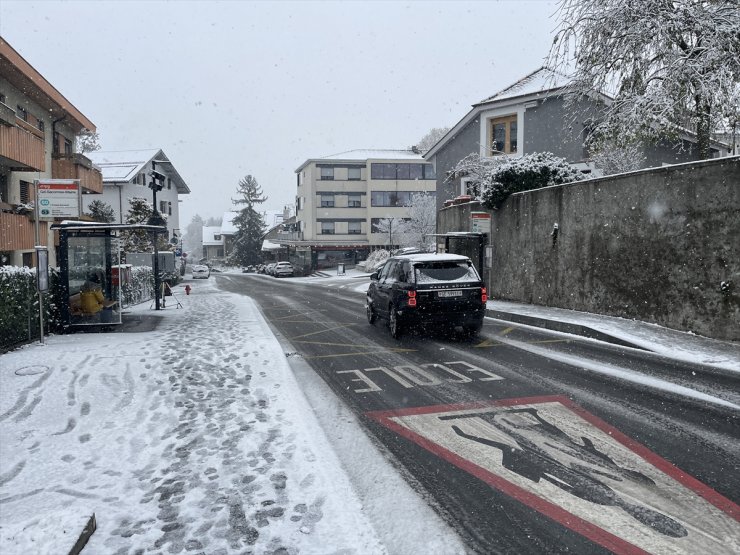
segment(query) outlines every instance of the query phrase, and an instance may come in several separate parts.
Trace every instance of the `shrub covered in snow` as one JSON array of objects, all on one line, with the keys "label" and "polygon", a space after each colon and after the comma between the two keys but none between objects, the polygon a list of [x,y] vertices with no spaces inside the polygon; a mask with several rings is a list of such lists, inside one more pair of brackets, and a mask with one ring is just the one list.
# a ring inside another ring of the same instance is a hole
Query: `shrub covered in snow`
[{"label": "shrub covered in snow", "polygon": [[154,274],[152,268],[148,266],[132,266],[132,279],[131,283],[123,283],[121,290],[122,306],[131,306],[152,299],[154,295]]},{"label": "shrub covered in snow", "polygon": [[366,260],[357,266],[361,266],[366,272],[372,272],[384,263],[390,256],[390,252],[384,249],[377,249],[379,250],[372,251]]},{"label": "shrub covered in snow", "polygon": [[582,180],[584,176],[581,172],[571,166],[565,159],[557,157],[549,152],[531,154],[516,158],[512,158],[494,166],[487,175],[488,183],[482,183],[482,203],[488,208],[495,209],[499,208],[510,194],[565,183]]},{"label": "shrub covered in snow", "polygon": [[[34,269],[12,266],[0,266],[0,348],[7,348],[19,343],[30,340],[39,336],[38,297],[36,289],[36,273]],[[45,331],[55,330],[59,327],[58,298],[59,294],[58,279],[58,274],[50,268],[50,288],[44,299],[44,323]]]}]

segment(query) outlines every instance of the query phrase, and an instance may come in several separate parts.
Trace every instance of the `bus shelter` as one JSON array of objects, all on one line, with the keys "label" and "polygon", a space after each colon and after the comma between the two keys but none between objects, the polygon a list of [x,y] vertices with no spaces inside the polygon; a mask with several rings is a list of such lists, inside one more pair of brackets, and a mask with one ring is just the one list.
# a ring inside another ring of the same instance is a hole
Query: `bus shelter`
[{"label": "bus shelter", "polygon": [[73,221],[66,221],[51,226],[59,232],[59,244],[58,259],[60,270],[60,280],[61,298],[67,301],[60,303],[60,313],[63,329],[72,331],[93,326],[113,326],[122,324],[121,310],[122,306],[121,286],[125,283],[125,265],[121,265],[121,251],[118,236],[121,231],[142,230],[151,233],[154,240],[156,234],[166,233],[166,227],[141,224],[114,224]]}]

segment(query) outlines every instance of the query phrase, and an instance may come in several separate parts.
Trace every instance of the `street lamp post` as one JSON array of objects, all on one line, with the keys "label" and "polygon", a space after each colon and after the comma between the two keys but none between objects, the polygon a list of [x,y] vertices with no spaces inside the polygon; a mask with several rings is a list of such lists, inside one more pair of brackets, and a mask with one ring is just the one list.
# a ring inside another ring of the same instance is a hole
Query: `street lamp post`
[{"label": "street lamp post", "polygon": [[[156,165],[157,161],[152,160],[152,169],[150,173],[151,179],[149,186],[152,190],[153,196],[153,211],[148,223],[155,226],[161,226],[163,222],[163,218],[158,211],[157,202],[157,192],[163,189],[165,176],[156,170]],[[159,273],[158,242],[158,231],[153,229],[152,233],[154,250],[153,270],[154,274],[155,296],[155,310],[160,310],[160,297],[161,281]]]}]

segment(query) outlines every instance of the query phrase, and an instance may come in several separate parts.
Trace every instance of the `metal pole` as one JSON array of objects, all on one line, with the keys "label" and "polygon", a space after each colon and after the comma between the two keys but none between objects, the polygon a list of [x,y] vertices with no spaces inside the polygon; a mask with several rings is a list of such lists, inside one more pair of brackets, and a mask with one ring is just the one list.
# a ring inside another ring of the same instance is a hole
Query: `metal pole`
[{"label": "metal pole", "polygon": [[[39,190],[38,186],[39,182],[38,179],[34,181],[34,224],[35,246],[40,245],[39,209]],[[45,344],[44,337],[43,308],[43,293],[38,290],[39,306],[39,314],[40,336],[39,340],[41,345]],[[38,255],[37,253],[36,258],[37,274],[39,270],[38,265]]]}]

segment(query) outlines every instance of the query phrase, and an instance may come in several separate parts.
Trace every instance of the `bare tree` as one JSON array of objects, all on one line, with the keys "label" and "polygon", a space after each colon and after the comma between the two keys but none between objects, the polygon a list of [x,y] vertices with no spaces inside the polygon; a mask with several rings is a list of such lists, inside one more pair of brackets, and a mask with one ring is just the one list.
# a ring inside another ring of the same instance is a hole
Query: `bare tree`
[{"label": "bare tree", "polygon": [[387,244],[390,249],[395,245],[409,246],[408,227],[408,223],[407,219],[398,217],[387,217],[382,219],[381,219],[375,224],[375,228],[378,232],[386,234],[388,238]]},{"label": "bare tree", "polygon": [[441,127],[437,128],[433,128],[422,137],[417,144],[416,147],[420,152],[424,153],[430,149],[449,131],[450,127]]},{"label": "bare tree", "polygon": [[567,97],[572,101],[600,92],[611,96],[604,108],[604,118],[593,127],[592,134],[625,143],[662,137],[678,138],[687,127],[697,135],[699,153],[702,158],[711,157],[710,136],[719,121],[733,109],[733,97],[740,75],[740,13],[737,0],[640,0],[560,0],[559,15],[561,23],[549,55],[548,65],[572,76],[566,88]]},{"label": "bare tree", "polygon": [[77,135],[75,139],[76,145],[76,152],[83,154],[95,151],[102,149],[99,143],[99,134],[85,129]]},{"label": "bare tree", "polygon": [[408,244],[416,246],[422,249],[427,250],[434,245],[433,235],[436,230],[436,221],[437,209],[435,197],[426,192],[420,192],[411,194],[410,202],[407,205],[409,213],[409,219],[406,226],[407,230],[406,232]]}]

